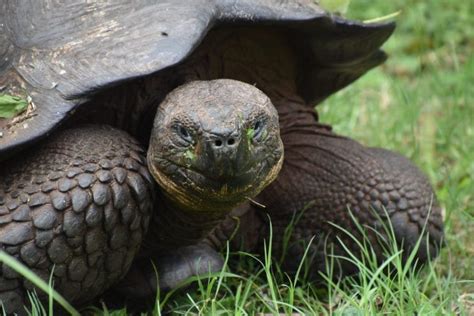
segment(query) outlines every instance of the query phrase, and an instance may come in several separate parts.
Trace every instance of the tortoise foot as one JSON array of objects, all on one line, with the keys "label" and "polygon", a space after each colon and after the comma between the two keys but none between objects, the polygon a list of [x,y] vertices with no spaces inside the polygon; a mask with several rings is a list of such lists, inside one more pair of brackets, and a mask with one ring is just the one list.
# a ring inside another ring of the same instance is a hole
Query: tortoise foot
[{"label": "tortoise foot", "polygon": [[156,297],[158,284],[160,292],[167,292],[178,288],[187,285],[186,280],[194,276],[203,277],[221,270],[224,263],[222,256],[208,245],[204,243],[183,247],[138,260],[133,265],[126,277],[118,284],[114,288],[107,296],[112,303],[126,301],[126,303],[132,306],[147,304],[153,304]]}]

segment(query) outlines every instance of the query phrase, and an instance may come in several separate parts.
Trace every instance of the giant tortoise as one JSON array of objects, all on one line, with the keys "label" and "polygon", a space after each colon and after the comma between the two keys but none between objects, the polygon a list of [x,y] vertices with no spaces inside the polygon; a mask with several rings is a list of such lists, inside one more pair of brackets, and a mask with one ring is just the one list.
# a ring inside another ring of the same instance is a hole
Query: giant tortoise
[{"label": "giant tortoise", "polygon": [[[15,118],[0,121],[0,244],[3,250],[16,258],[46,280],[53,270],[55,288],[76,305],[86,304],[111,287],[120,294],[145,298],[157,290],[151,258],[158,268],[161,289],[171,289],[188,276],[221,268],[222,262],[217,251],[230,240],[232,247],[259,252],[272,224],[274,254],[289,253],[283,267],[291,273],[299,262],[307,245],[310,249],[312,274],[324,269],[328,244],[336,254],[344,253],[340,241],[353,251],[357,246],[334,225],[358,234],[352,215],[365,228],[381,261],[384,253],[377,244],[375,231],[383,235],[382,225],[391,222],[397,240],[408,253],[424,231],[427,235],[417,253],[420,263],[436,255],[443,233],[440,209],[427,178],[408,159],[387,150],[366,147],[349,138],[334,134],[329,126],[319,122],[314,106],[385,60],[380,47],[394,31],[394,23],[365,24],[329,14],[311,1],[246,0],[136,1],[95,2],[34,0],[18,2],[8,0],[0,2],[0,86],[1,92],[30,99],[29,108]],[[0,300],[8,312],[22,311],[31,285],[5,264],[0,271]],[[283,243],[284,231],[288,224],[294,225],[289,243]],[[352,273],[352,266],[341,264],[341,273]],[[308,245],[314,234],[317,240]]]}]

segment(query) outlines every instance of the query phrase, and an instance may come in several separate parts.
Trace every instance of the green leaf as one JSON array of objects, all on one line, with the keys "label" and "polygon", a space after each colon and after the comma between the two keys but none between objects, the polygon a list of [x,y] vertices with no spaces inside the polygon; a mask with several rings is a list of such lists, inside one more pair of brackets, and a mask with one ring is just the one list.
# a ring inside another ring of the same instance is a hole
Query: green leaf
[{"label": "green leaf", "polygon": [[250,140],[254,137],[255,131],[253,128],[248,128],[246,134],[247,134],[247,138]]},{"label": "green leaf", "polygon": [[26,109],[28,105],[28,101],[20,97],[6,94],[0,94],[0,118],[12,118]]}]

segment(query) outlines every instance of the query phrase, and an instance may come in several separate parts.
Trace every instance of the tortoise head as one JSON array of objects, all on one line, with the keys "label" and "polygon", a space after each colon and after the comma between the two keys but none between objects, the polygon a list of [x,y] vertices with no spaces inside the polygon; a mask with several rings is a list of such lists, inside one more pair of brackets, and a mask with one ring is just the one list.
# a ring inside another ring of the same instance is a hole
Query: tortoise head
[{"label": "tortoise head", "polygon": [[172,91],[158,107],[151,136],[147,157],[149,169],[158,183],[170,199],[186,209],[200,211],[228,210],[249,198],[256,196],[261,190],[275,179],[281,167],[283,159],[283,146],[279,132],[278,113],[267,96],[252,85],[233,80],[220,79],[211,81],[196,81],[185,84]]}]

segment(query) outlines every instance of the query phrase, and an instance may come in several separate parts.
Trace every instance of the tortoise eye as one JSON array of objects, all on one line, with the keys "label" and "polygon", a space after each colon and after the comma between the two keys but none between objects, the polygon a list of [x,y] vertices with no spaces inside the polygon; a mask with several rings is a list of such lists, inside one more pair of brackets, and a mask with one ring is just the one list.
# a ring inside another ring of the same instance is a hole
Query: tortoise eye
[{"label": "tortoise eye", "polygon": [[188,129],[181,125],[177,125],[179,126],[176,126],[177,133],[181,138],[182,139],[188,143],[192,143],[193,141],[192,135],[191,134]]},{"label": "tortoise eye", "polygon": [[257,131],[261,129],[262,123],[259,119],[254,125],[254,130]]},{"label": "tortoise eye", "polygon": [[256,121],[253,127],[254,131],[254,137],[253,135],[254,140],[260,140],[261,136],[262,136],[264,128],[264,122],[261,120],[257,120],[259,121]]}]

